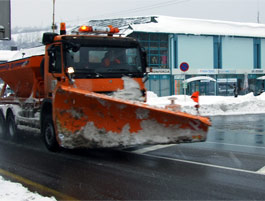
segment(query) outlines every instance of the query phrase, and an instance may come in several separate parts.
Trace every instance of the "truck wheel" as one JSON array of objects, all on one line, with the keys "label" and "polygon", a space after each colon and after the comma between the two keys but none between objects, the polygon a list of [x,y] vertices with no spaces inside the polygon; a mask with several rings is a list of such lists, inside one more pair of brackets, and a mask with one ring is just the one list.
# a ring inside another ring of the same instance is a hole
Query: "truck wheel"
[{"label": "truck wheel", "polygon": [[52,118],[48,116],[44,119],[43,130],[43,135],[45,144],[48,150],[53,151],[57,151],[59,148],[58,142],[57,141],[55,132],[53,123]]},{"label": "truck wheel", "polygon": [[7,132],[8,136],[7,137],[11,140],[13,141],[16,140],[17,136],[17,127],[14,116],[12,112],[10,112],[9,114],[8,112],[7,121]]},{"label": "truck wheel", "polygon": [[2,112],[0,112],[0,137],[1,139],[5,138],[6,132],[6,122],[4,116]]}]

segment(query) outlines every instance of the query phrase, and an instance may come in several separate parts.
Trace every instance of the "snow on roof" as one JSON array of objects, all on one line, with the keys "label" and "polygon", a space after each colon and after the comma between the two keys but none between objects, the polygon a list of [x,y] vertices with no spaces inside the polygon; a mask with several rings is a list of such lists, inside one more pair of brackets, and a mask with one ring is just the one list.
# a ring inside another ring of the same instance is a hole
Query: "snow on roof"
[{"label": "snow on roof", "polygon": [[0,50],[0,61],[7,61],[15,55],[18,51],[4,50]]},{"label": "snow on roof", "polygon": [[7,61],[12,61],[21,59],[26,58],[33,56],[44,55],[45,53],[45,46],[38,46],[40,47],[36,47],[27,49],[22,49],[18,51],[16,51],[17,53],[12,57]]},{"label": "snow on roof", "polygon": [[123,34],[127,35],[134,31],[137,32],[144,32],[167,33],[187,34],[202,35],[215,35],[232,36],[255,37],[265,37],[265,24],[251,23],[232,22],[226,21],[208,20],[187,18],[181,18],[165,16],[161,16],[157,15],[158,16],[135,17],[110,19],[94,20],[90,20],[87,25],[98,26],[104,26],[111,25],[119,27]]},{"label": "snow on roof", "polygon": [[158,16],[156,19],[158,23],[152,23],[137,25],[139,24],[131,25],[131,26],[134,31],[158,32],[171,33],[191,34],[198,35],[218,35],[236,36],[259,37],[265,37],[265,24],[249,23],[230,22],[226,21],[206,20],[187,18],[178,18],[174,17]]}]

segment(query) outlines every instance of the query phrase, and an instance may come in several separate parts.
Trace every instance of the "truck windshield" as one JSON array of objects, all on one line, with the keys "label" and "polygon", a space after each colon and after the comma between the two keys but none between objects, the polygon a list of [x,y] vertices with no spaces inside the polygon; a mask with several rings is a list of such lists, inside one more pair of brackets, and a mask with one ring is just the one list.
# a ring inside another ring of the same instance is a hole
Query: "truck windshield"
[{"label": "truck windshield", "polygon": [[74,78],[102,77],[120,77],[124,75],[135,77],[141,77],[143,74],[143,68],[141,63],[141,59],[139,51],[139,48],[133,47],[91,47],[81,46],[79,50],[75,52],[69,49],[66,53],[66,67],[73,67],[75,72],[74,74]]}]

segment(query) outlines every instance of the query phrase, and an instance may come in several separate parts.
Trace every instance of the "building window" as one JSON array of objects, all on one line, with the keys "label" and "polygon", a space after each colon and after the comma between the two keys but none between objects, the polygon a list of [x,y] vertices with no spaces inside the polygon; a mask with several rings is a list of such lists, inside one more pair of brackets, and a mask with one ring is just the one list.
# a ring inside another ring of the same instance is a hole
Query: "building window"
[{"label": "building window", "polygon": [[260,69],[261,67],[261,47],[260,43],[261,45],[261,40],[259,38],[255,38],[253,39],[254,45],[254,69]]},{"label": "building window", "polygon": [[129,36],[133,37],[138,39],[143,47],[144,47],[147,53],[147,56],[148,66],[154,68],[169,68],[168,63],[168,34],[158,33],[144,33],[135,32]]},{"label": "building window", "polygon": [[213,44],[214,42],[214,68],[217,69],[222,69],[222,49],[221,36],[214,36],[214,37],[213,40],[214,38]]}]

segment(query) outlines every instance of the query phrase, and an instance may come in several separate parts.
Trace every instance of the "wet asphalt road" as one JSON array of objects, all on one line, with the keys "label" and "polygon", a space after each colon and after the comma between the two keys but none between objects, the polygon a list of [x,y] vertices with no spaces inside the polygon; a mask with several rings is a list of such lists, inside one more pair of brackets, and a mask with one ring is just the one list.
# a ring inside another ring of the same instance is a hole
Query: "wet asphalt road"
[{"label": "wet asphalt road", "polygon": [[[0,140],[0,168],[55,190],[61,193],[75,198],[79,200],[265,200],[265,173],[263,169],[265,165],[265,115],[242,115],[240,116],[222,116],[212,118],[213,125],[209,132],[207,142],[201,143],[180,144],[169,146],[142,146],[119,149],[75,150],[62,150],[58,153],[51,153],[46,150],[38,134],[28,133],[23,133],[17,143]],[[36,189],[43,194],[48,194],[45,190]],[[36,187],[31,187],[32,191]]]}]

